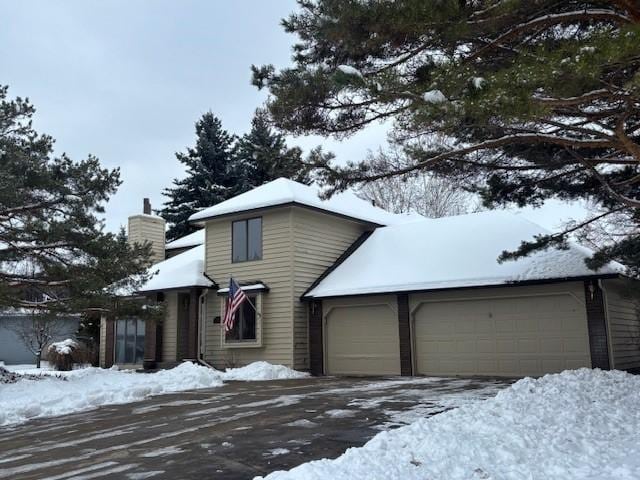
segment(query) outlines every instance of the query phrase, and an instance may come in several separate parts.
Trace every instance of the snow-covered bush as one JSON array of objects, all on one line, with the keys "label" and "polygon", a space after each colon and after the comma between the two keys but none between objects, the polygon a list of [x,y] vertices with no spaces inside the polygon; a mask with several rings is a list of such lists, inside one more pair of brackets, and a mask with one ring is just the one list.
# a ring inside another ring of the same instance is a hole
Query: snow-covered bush
[{"label": "snow-covered bush", "polygon": [[49,362],[56,370],[63,371],[67,371],[72,370],[74,363],[78,362],[78,357],[81,353],[82,350],[79,343],[71,339],[66,339],[62,341],[52,343],[48,348],[48,354],[47,358]]}]

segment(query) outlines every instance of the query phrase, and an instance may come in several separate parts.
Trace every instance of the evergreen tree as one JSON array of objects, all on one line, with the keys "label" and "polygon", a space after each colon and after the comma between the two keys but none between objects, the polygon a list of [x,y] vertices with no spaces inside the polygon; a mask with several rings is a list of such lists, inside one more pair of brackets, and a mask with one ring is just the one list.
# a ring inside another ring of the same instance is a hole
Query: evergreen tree
[{"label": "evergreen tree", "polygon": [[166,235],[168,240],[173,240],[195,231],[195,227],[188,222],[189,216],[198,211],[221,202],[233,196],[236,192],[237,174],[233,165],[233,154],[234,136],[222,128],[221,121],[209,111],[195,124],[196,136],[196,145],[192,148],[188,148],[186,153],[176,153],[177,159],[186,166],[187,176],[182,179],[174,179],[173,186],[164,190],[164,195],[170,198],[158,212],[170,225]]},{"label": "evergreen tree", "polygon": [[554,245],[562,246],[570,233],[581,232],[590,236],[599,249],[587,263],[594,269],[612,258],[621,260],[636,274],[640,274],[640,3],[635,0],[590,1],[416,0],[379,1],[299,0],[300,10],[282,22],[286,31],[297,34],[300,40],[294,47],[294,66],[277,72],[273,66],[253,67],[255,86],[268,88],[271,94],[268,107],[277,127],[295,134],[350,135],[377,121],[393,120],[393,135],[405,148],[414,163],[401,168],[379,169],[365,161],[338,167],[319,161],[321,175],[335,190],[420,169],[451,177],[481,195],[487,207],[513,204],[538,205],[550,198],[591,201],[598,212],[554,235],[542,236],[523,244],[517,252],[504,253],[504,260]]},{"label": "evergreen tree", "polygon": [[310,183],[307,167],[302,159],[302,150],[298,147],[288,148],[284,136],[272,128],[267,112],[262,109],[257,109],[252,120],[250,132],[239,139],[235,152],[236,167],[238,174],[238,183],[237,193],[241,193],[280,177],[284,177],[303,183]]},{"label": "evergreen tree", "polygon": [[144,280],[150,251],[149,245],[130,247],[123,233],[116,235],[103,231],[103,223],[96,215],[104,212],[104,204],[120,185],[119,171],[103,169],[94,156],[76,163],[65,155],[53,157],[53,138],[39,134],[33,129],[31,120],[35,110],[26,98],[7,99],[7,86],[0,86],[0,307],[25,310],[35,316],[55,317],[60,314],[73,313],[108,304],[116,287],[135,287]]}]

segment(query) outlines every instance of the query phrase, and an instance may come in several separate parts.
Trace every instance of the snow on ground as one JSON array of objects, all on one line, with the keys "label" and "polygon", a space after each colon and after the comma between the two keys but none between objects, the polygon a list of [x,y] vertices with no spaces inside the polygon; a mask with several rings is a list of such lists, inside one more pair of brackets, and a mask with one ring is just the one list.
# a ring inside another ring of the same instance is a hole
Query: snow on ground
[{"label": "snow on ground", "polygon": [[408,426],[380,433],[362,447],[349,449],[340,457],[334,460],[324,459],[303,464],[287,472],[275,472],[267,476],[268,480],[321,479],[448,479],[566,479],[609,479],[628,480],[640,478],[640,378],[623,372],[580,369],[542,377],[538,379],[524,378],[489,400],[471,404],[428,418],[423,418]]},{"label": "snow on ground", "polygon": [[334,409],[330,410],[327,410],[324,414],[329,417],[334,418],[345,418],[354,416],[357,413],[353,410],[339,409]]},{"label": "snow on ground", "polygon": [[36,380],[24,379],[12,384],[0,385],[0,426],[21,423],[34,418],[67,414],[92,409],[102,405],[119,404],[142,400],[150,396],[187,390],[222,386],[225,380],[242,380],[246,381],[295,378],[301,378],[309,375],[280,365],[272,365],[265,362],[259,362],[225,372],[186,362],[172,369],[151,373],[140,374],[130,370],[104,369],[89,367],[66,372],[57,372],[46,367],[39,370],[27,365],[6,366],[7,369],[20,373],[41,374],[44,378]]},{"label": "snow on ground", "polygon": [[269,380],[292,379],[309,377],[308,373],[296,371],[281,365],[275,365],[262,361],[257,361],[244,367],[227,369],[226,371],[221,373],[223,380],[241,380],[250,381]]},{"label": "snow on ground", "polygon": [[274,448],[262,454],[264,456],[274,457],[275,456],[284,455],[290,453],[290,450],[285,448]]}]

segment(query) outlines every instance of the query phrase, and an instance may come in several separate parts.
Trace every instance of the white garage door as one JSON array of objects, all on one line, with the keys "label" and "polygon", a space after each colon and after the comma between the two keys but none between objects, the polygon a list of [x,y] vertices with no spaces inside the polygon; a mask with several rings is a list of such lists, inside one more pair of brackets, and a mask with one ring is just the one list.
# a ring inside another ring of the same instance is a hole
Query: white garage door
[{"label": "white garage door", "polygon": [[586,316],[584,306],[573,296],[566,294],[522,297],[431,302],[422,303],[414,312],[415,363],[417,374],[434,375],[470,375],[535,376],[580,367],[590,367],[590,357]]},{"label": "white garage door", "polygon": [[326,364],[328,374],[341,375],[393,375],[400,374],[399,338],[397,316],[388,305],[366,305],[362,306],[336,307],[328,312],[326,319],[326,332],[325,336],[327,357]]}]

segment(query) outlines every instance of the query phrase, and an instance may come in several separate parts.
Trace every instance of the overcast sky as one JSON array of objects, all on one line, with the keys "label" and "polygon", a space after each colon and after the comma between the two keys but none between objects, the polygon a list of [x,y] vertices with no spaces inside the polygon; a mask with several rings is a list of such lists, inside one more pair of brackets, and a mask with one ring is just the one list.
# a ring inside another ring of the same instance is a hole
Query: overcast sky
[{"label": "overcast sky", "polygon": [[[56,153],[65,152],[78,161],[90,153],[97,156],[106,167],[121,167],[123,184],[107,206],[106,227],[112,231],[126,223],[127,216],[142,211],[142,197],[150,197],[155,209],[164,201],[160,191],[185,172],[173,154],[194,144],[194,122],[208,110],[220,117],[225,128],[239,135],[248,131],[253,112],[267,97],[250,84],[250,64],[272,63],[281,67],[289,64],[293,37],[284,33],[278,21],[296,8],[294,0],[255,1],[159,0],[63,0],[54,2],[47,0],[0,1],[0,84],[9,84],[9,96],[28,96],[37,109],[34,125],[39,130],[56,138]],[[289,141],[307,149],[319,144],[336,153],[339,161],[358,159],[385,142],[385,127],[375,126],[341,143],[319,138],[300,138]],[[581,215],[582,209],[554,204],[541,211],[527,211],[529,217],[549,228],[572,215]]]}]

